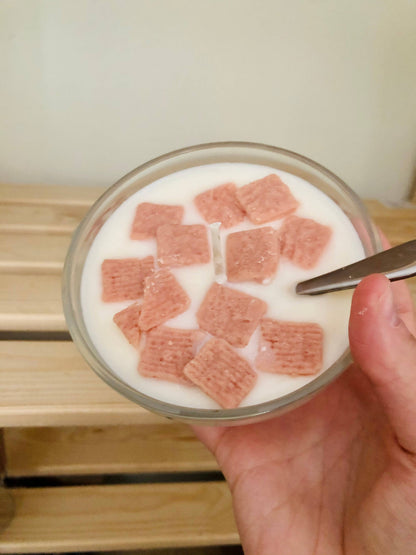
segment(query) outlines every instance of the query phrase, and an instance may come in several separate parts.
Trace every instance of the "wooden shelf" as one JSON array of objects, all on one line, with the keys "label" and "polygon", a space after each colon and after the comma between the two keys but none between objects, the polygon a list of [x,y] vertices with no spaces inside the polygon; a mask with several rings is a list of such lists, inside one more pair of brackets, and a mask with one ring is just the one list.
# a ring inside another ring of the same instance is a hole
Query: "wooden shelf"
[{"label": "wooden shelf", "polygon": [[[105,191],[101,188],[0,185],[0,338],[0,426],[3,430],[7,477],[17,483],[23,479],[45,480],[58,476],[94,480],[97,476],[134,474],[159,476],[163,473],[173,474],[178,480],[184,472],[191,481],[199,473],[219,470],[215,460],[195,437],[188,426],[168,421],[143,409],[121,396],[99,379],[84,361],[71,341],[55,340],[58,333],[67,331],[61,304],[61,277],[64,260],[72,233],[93,202]],[[171,483],[134,483],[118,485],[84,485],[18,488],[8,490],[15,504],[15,515],[9,526],[0,533],[0,553],[48,553],[64,551],[115,550],[238,544],[239,538],[233,517],[230,494],[225,482],[217,481],[179,483],[172,479]],[[416,237],[416,205],[387,206],[371,199],[366,203],[374,220],[394,245]],[[416,301],[416,278],[407,281]]]}]

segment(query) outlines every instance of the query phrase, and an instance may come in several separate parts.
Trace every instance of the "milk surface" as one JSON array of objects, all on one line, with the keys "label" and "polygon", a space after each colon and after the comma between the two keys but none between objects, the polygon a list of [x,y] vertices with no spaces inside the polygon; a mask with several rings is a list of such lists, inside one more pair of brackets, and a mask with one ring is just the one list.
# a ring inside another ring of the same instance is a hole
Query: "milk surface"
[{"label": "milk surface", "polygon": [[[332,228],[332,236],[329,244],[315,267],[310,270],[300,269],[281,256],[276,277],[266,284],[246,282],[226,285],[264,300],[269,305],[266,316],[281,320],[319,323],[324,331],[323,372],[342,355],[348,345],[348,323],[352,292],[344,291],[318,296],[300,296],[295,293],[296,283],[364,258],[364,251],[359,238],[349,219],[331,199],[303,179],[285,172],[264,166],[238,163],[205,165],[181,171],[158,180],[132,195],[116,210],[102,227],[92,245],[84,266],[81,285],[81,301],[85,323],[91,339],[99,353],[119,378],[142,393],[167,402],[183,406],[201,408],[220,408],[218,404],[197,388],[141,376],[138,372],[139,353],[128,342],[112,319],[114,314],[130,305],[133,301],[106,303],[101,302],[101,262],[107,258],[118,258],[156,256],[156,240],[131,240],[129,236],[137,205],[143,202],[184,205],[185,209],[183,224],[206,224],[193,203],[194,197],[201,192],[227,182],[241,186],[275,172],[285,182],[300,205],[295,214],[302,217],[309,217]],[[170,269],[191,299],[191,306],[186,312],[166,322],[165,325],[180,328],[198,328],[195,314],[212,282],[216,279],[213,260],[211,263]],[[292,376],[259,372],[256,385],[239,406],[246,406],[271,400],[293,391],[313,380],[316,376]],[[229,233],[264,226],[280,227],[283,219],[256,226],[247,219],[242,223],[227,230],[220,230],[222,248]],[[236,350],[254,366],[260,332],[256,330],[247,346]]]}]

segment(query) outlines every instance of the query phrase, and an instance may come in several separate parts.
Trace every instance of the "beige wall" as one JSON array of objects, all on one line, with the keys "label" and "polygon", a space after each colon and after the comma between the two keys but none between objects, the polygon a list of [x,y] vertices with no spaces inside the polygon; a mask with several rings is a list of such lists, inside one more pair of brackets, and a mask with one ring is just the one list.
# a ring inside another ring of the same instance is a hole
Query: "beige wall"
[{"label": "beige wall", "polygon": [[3,0],[0,4],[0,181],[108,185],[147,159],[170,150],[195,143],[217,140],[246,140],[264,142],[295,150],[324,164],[342,177],[361,195],[397,199],[404,197],[410,188],[416,153],[416,0],[141,0],[133,1]]}]

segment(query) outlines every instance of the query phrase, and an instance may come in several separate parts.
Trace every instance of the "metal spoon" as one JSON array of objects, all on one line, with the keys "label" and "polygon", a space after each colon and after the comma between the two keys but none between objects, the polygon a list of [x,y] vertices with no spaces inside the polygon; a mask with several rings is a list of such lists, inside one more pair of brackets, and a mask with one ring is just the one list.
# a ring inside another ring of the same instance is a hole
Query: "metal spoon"
[{"label": "metal spoon", "polygon": [[296,293],[302,295],[313,295],[352,288],[356,287],[361,280],[368,275],[375,273],[382,273],[391,281],[401,280],[416,275],[416,240],[412,240],[405,243],[364,259],[352,264],[330,272],[305,281],[301,282],[296,285]]}]

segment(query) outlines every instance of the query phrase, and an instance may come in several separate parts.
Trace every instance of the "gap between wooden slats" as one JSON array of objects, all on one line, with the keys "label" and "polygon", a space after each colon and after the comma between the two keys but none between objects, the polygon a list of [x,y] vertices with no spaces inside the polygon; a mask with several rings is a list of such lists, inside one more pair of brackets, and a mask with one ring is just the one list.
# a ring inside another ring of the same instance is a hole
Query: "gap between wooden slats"
[{"label": "gap between wooden slats", "polygon": [[136,426],[38,428],[8,429],[4,430],[4,441],[7,464],[7,477],[48,476],[99,474],[174,472],[196,472],[218,470],[218,466],[214,458],[201,442],[197,440],[189,426],[185,424],[166,421],[161,423]]},{"label": "gap between wooden slats", "polygon": [[168,547],[238,544],[239,538],[233,517],[230,492],[225,482],[206,482],[201,483],[148,484],[132,485],[67,487],[10,490],[16,509],[15,516],[10,525],[0,534],[0,553],[38,553],[91,551],[118,549],[144,549]]},{"label": "gap between wooden slats", "polygon": [[120,395],[96,376],[84,361],[71,341],[0,341],[0,427],[55,426],[78,425],[82,426],[159,423],[165,419],[151,413]]}]

